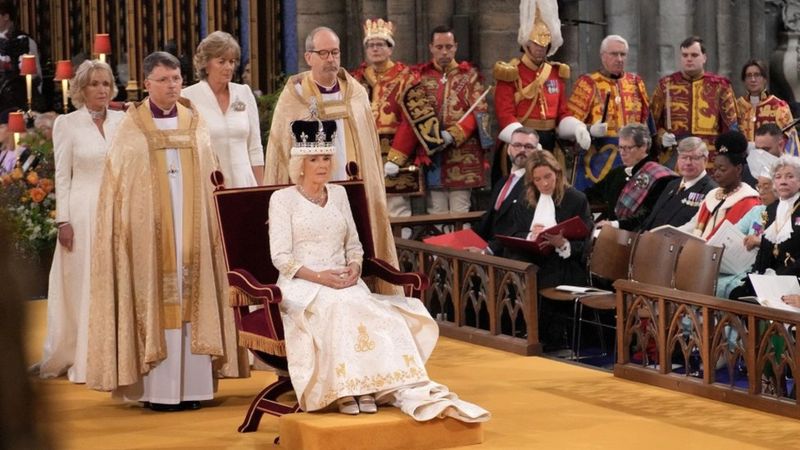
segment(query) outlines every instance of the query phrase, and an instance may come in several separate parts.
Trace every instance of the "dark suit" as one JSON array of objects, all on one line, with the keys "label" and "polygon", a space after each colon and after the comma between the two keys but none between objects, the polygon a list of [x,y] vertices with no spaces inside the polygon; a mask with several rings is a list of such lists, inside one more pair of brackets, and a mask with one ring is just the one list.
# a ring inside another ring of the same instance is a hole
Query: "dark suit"
[{"label": "dark suit", "polygon": [[494,185],[491,196],[491,202],[474,231],[486,241],[493,254],[497,256],[503,256],[503,245],[494,237],[497,235],[510,235],[513,231],[512,208],[525,194],[525,181],[523,175],[522,179],[518,180],[509,192],[497,211],[493,208],[509,176],[503,177],[499,182]]},{"label": "dark suit", "polygon": [[[538,266],[537,283],[537,288],[553,287],[561,284],[586,285],[588,278],[586,263],[587,250],[591,244],[591,233],[583,240],[570,241],[570,256],[566,259],[562,258],[555,252],[545,257],[529,254],[522,254],[508,249],[507,256],[511,258],[534,263]],[[568,187],[560,204],[555,205],[555,220],[559,223],[578,215],[590,231],[594,226],[587,197],[572,187]],[[525,238],[529,232],[535,209],[529,206],[526,201],[522,201],[514,210],[514,236]]]},{"label": "dark suit", "polygon": [[709,191],[717,186],[710,176],[707,174],[688,189],[678,192],[682,178],[676,179],[669,182],[655,203],[651,212],[642,224],[639,231],[646,231],[666,224],[678,227],[686,223],[696,214],[705,196]]}]

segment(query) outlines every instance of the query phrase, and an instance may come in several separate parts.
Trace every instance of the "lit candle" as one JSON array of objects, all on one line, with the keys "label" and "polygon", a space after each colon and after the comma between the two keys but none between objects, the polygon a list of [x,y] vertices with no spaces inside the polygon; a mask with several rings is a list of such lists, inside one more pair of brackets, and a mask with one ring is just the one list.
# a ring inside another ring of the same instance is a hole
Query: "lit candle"
[{"label": "lit candle", "polygon": [[23,54],[20,69],[21,74],[25,75],[26,79],[26,83],[28,106],[29,111],[32,110],[32,80],[33,76],[37,74],[37,71],[35,55],[27,54]]},{"label": "lit candle", "polygon": [[60,80],[62,84],[62,89],[63,107],[64,113],[68,113],[69,84],[69,79],[73,77],[73,68],[71,60],[59,60],[56,65],[54,80],[58,81]]}]

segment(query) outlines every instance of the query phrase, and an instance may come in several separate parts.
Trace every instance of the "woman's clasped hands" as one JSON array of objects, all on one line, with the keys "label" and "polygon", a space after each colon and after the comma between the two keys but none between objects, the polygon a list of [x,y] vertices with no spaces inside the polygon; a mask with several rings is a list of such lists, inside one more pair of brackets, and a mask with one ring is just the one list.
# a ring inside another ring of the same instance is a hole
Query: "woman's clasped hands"
[{"label": "woman's clasped hands", "polygon": [[331,269],[317,272],[317,282],[325,286],[335,289],[343,289],[353,286],[357,283],[361,273],[360,266],[355,263],[351,263],[351,264],[341,269]]}]

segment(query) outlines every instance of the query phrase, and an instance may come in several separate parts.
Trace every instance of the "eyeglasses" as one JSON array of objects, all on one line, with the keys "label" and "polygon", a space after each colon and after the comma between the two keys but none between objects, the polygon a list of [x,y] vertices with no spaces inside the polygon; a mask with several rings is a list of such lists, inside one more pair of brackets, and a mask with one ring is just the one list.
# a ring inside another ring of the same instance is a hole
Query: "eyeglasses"
[{"label": "eyeglasses", "polygon": [[510,146],[511,147],[517,150],[521,149],[530,150],[536,150],[538,147],[538,145],[530,144],[531,143],[526,144],[518,143],[511,143]]},{"label": "eyeglasses", "polygon": [[743,77],[746,79],[759,79],[763,77],[764,76],[760,73],[750,73],[752,74],[747,74]]},{"label": "eyeglasses", "polygon": [[379,41],[377,42],[371,42],[366,44],[365,47],[369,49],[382,49],[388,47],[387,43],[385,42]]},{"label": "eyeglasses", "polygon": [[640,146],[635,145],[627,146],[619,145],[618,147],[619,151],[624,152],[630,152],[634,150],[639,148]]},{"label": "eyeglasses", "polygon": [[338,49],[333,49],[331,50],[309,50],[309,52],[314,53],[316,53],[319,57],[323,59],[327,59],[330,56],[334,56],[332,57],[337,58],[341,55],[341,51]]},{"label": "eyeglasses", "polygon": [[680,154],[677,159],[679,160],[686,161],[696,161],[694,162],[700,161],[706,158],[705,156],[701,155],[696,155]]},{"label": "eyeglasses", "polygon": [[148,78],[148,80],[152,81],[159,84],[172,84],[179,85],[183,82],[182,76],[178,75],[177,76],[167,77],[168,76],[158,78],[156,79],[152,78]]}]

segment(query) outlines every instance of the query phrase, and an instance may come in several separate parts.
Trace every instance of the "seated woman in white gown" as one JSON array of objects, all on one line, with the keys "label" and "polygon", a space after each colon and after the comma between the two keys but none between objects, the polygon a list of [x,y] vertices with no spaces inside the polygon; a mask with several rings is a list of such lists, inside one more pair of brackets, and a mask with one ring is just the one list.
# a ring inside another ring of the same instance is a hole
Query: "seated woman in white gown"
[{"label": "seated woman in white gown", "polygon": [[327,184],[332,172],[334,148],[331,142],[336,126],[334,121],[294,121],[292,125],[295,141],[289,165],[290,177],[297,185],[274,192],[269,203],[269,235],[272,261],[280,273],[277,283],[282,292],[281,315],[284,325],[289,373],[301,408],[306,411],[316,411],[336,402],[341,413],[349,414],[377,412],[376,404],[392,404],[419,421],[448,416],[470,422],[486,421],[490,416],[487,410],[460,400],[444,386],[430,381],[424,366],[438,339],[438,327],[419,299],[373,294],[360,278],[363,251],[356,229],[346,192],[342,186]]}]

